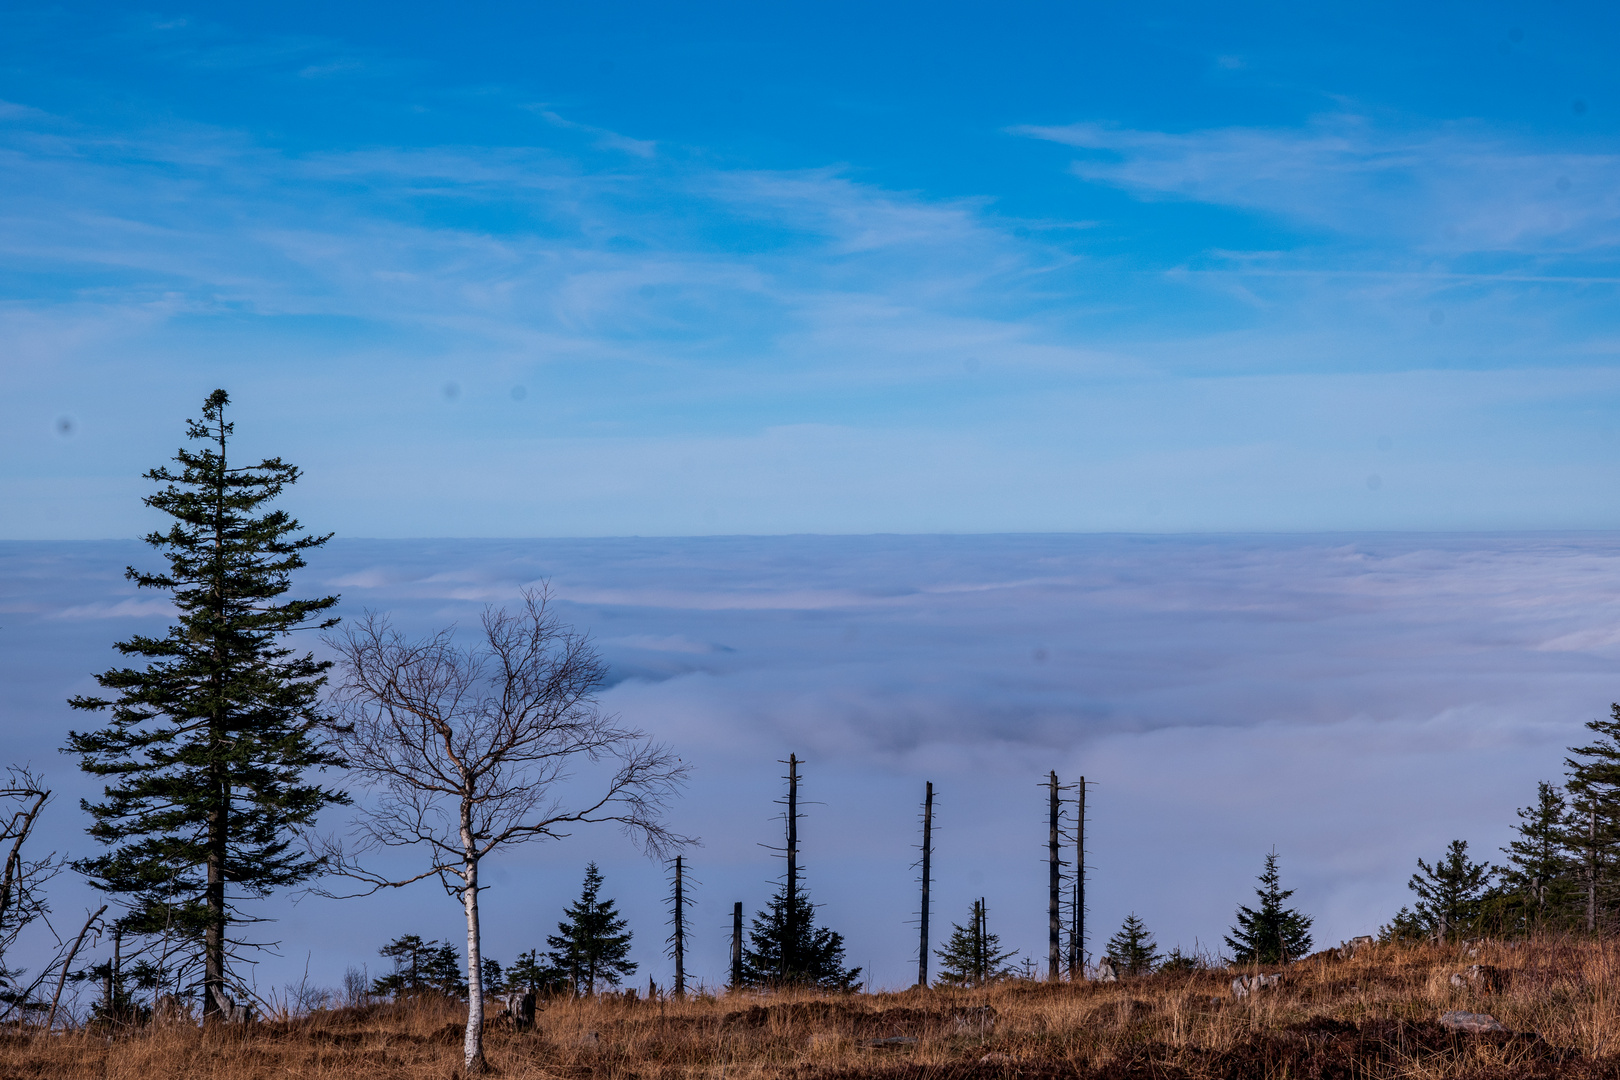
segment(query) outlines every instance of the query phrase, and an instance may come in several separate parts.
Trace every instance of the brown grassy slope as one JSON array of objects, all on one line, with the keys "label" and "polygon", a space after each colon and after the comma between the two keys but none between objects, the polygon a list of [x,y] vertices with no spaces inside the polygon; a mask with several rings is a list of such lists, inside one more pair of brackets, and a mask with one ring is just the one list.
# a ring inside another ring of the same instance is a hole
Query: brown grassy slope
[{"label": "brown grassy slope", "polygon": [[[1289,968],[1282,988],[1237,1002],[1230,991],[1231,972],[1160,975],[1120,983],[1052,986],[1012,982],[977,991],[929,991],[830,997],[800,994],[628,1003],[612,999],[552,1002],[544,1006],[536,1034],[490,1031],[487,1051],[496,1075],[516,1078],[795,1078],[799,1080],[870,1077],[960,1080],[1009,1077],[1306,1078],[1620,1077],[1620,944],[1543,941],[1514,947],[1487,944],[1475,958],[1451,949],[1385,947],[1343,962],[1308,961]],[[0,1079],[87,1077],[128,1080],[162,1077],[243,1080],[274,1077],[445,1078],[457,1075],[460,1049],[457,1008],[445,1003],[331,1011],[239,1030],[174,1029],[128,1033],[13,1034],[0,1040]],[[1442,1011],[1459,1008],[1492,1013],[1509,1028],[1509,1035],[1458,1035],[1435,1023]],[[1498,966],[1507,980],[1499,993],[1454,990],[1448,976],[1474,961]]]}]

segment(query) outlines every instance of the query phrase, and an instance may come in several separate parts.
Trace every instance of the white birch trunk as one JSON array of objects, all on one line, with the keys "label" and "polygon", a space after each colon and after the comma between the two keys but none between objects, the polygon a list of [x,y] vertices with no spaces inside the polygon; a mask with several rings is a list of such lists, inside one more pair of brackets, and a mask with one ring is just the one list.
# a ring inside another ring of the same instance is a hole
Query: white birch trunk
[{"label": "white birch trunk", "polygon": [[462,834],[466,859],[463,866],[464,889],[463,894],[467,926],[468,990],[468,1017],[464,1040],[464,1067],[469,1076],[483,1071],[482,1037],[484,997],[482,984],[478,895],[478,866],[469,824],[464,820]]}]

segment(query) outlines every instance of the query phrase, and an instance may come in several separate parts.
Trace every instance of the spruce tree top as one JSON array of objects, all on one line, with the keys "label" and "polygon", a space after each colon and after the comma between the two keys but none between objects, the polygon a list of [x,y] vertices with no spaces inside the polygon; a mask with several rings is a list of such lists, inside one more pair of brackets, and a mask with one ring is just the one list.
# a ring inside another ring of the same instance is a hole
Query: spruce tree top
[{"label": "spruce tree top", "polygon": [[233,898],[263,894],[309,877],[319,866],[293,842],[325,805],[347,801],[343,793],[305,782],[306,771],[342,764],[317,737],[326,721],[317,701],[329,664],[283,646],[281,636],[298,628],[331,626],[336,596],[281,601],[306,553],[330,538],[303,534],[296,519],[266,506],[299,477],[299,469],[276,458],[234,467],[227,455],[234,426],[223,418],[230,398],[220,389],[205,401],[202,421],[188,421],[188,436],[203,446],[177,451],[177,472],[162,466],[143,475],[164,486],[144,502],[174,519],[168,528],[145,537],[169,562],[166,572],[126,571],[138,587],[168,591],[179,616],[164,637],[136,635],[115,645],[123,655],[145,659],[145,666],[116,668],[96,676],[112,697],[75,696],[72,708],[112,714],[106,728],[70,734],[66,751],[79,755],[82,769],[108,780],[102,801],[82,804],[92,817],[91,835],[112,850],[76,864],[98,888],[124,897],[132,910],[126,928],[208,934],[209,982],[221,986],[225,951],[224,925],[238,918]]}]

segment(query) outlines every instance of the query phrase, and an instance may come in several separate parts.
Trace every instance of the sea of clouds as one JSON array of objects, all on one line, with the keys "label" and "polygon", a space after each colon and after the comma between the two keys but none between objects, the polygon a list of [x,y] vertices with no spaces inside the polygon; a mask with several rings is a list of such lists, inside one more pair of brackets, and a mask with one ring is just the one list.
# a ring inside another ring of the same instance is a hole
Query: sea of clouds
[{"label": "sea of clouds", "polygon": [[[1558,779],[1565,751],[1620,693],[1620,534],[1587,534],[1206,536],[1040,535],[333,541],[296,580],[298,594],[341,593],[343,614],[382,610],[412,634],[454,624],[471,635],[481,611],[548,581],[563,618],[590,633],[612,668],[603,704],[680,750],[694,772],[671,820],[703,843],[687,852],[698,900],[689,968],[711,983],[724,979],[731,902],[756,910],[773,890],[785,757],[804,758],[802,845],[811,895],[876,986],[903,986],[915,977],[918,815],[925,780],[937,786],[935,944],[981,895],[1005,944],[1042,958],[1045,950],[1045,775],[1090,780],[1089,924],[1094,949],[1134,910],[1167,946],[1215,950],[1271,848],[1322,944],[1373,931],[1409,899],[1407,875],[1456,836],[1494,857],[1539,779]],[[119,664],[113,641],[166,625],[167,604],[123,579],[125,565],[157,566],[157,553],[135,542],[0,543],[0,654],[6,758],[44,769],[57,793],[44,843],[77,856],[93,851],[77,801],[95,790],[59,750],[68,729],[97,722],[65,707],[66,697],[95,689],[90,673]],[[664,872],[608,827],[500,855],[486,868],[486,949],[501,960],[543,943],[592,858],[630,918],[641,973],[665,983]],[[375,949],[401,932],[460,941],[459,909],[434,884],[367,899],[280,898],[254,906],[283,944],[256,971],[261,988],[299,979],[335,983],[347,966],[383,967]],[[67,877],[53,891],[58,931],[80,920],[91,891]],[[341,830],[349,811],[333,811],[327,827]]]}]

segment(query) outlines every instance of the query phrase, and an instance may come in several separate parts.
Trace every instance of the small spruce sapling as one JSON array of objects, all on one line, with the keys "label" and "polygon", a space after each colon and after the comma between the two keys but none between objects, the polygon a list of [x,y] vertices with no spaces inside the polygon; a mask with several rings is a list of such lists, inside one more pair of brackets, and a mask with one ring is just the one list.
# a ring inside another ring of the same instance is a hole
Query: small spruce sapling
[{"label": "small spruce sapling", "polygon": [[1415,915],[1435,941],[1450,940],[1475,927],[1479,919],[1483,900],[1495,871],[1488,863],[1472,863],[1467,856],[1467,841],[1453,840],[1444,856],[1432,865],[1418,859],[1419,871],[1409,879],[1409,888],[1418,895]]},{"label": "small spruce sapling", "polygon": [[596,864],[592,861],[587,867],[581,897],[565,911],[565,919],[558,924],[559,934],[548,937],[549,959],[554,966],[569,973],[569,978],[576,994],[596,994],[602,984],[616,985],[637,970],[638,965],[628,959],[632,934],[611,899],[603,900],[599,895],[603,879]]},{"label": "small spruce sapling", "polygon": [[945,946],[935,952],[941,963],[941,970],[936,980],[938,986],[977,986],[1013,975],[1013,969],[1009,962],[1015,954],[1015,950],[1002,950],[998,935],[987,932],[984,909],[981,901],[974,901],[969,926],[954,923]]},{"label": "small spruce sapling", "polygon": [[[745,985],[806,985],[828,990],[848,991],[858,986],[861,968],[846,969],[843,965],[845,950],[842,935],[828,928],[814,925],[814,906],[802,886],[797,889],[790,922],[786,886],[771,898],[767,908],[757,913],[748,932],[748,945],[744,948],[743,973]],[[783,954],[785,945],[791,960],[784,973]]]},{"label": "small spruce sapling", "polygon": [[1256,893],[1260,900],[1259,909],[1239,906],[1236,916],[1237,924],[1224,940],[1233,953],[1233,962],[1240,965],[1273,965],[1286,963],[1309,953],[1311,945],[1309,930],[1313,920],[1296,909],[1284,907],[1285,902],[1295,891],[1281,889],[1276,854],[1274,850],[1267,855]]},{"label": "small spruce sapling", "polygon": [[1121,928],[1108,942],[1107,954],[1122,974],[1140,975],[1152,972],[1158,963],[1160,958],[1152,936],[1143,923],[1133,912],[1124,921]]}]

